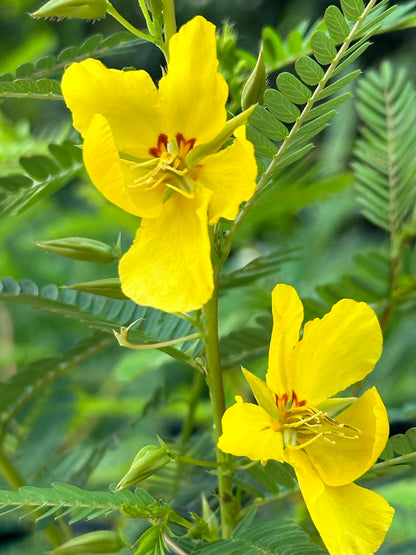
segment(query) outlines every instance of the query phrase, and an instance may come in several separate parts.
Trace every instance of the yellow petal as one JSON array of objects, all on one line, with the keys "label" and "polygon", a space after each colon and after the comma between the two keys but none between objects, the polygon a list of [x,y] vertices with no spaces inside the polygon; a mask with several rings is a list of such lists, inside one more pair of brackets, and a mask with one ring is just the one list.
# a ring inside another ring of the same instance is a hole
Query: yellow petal
[{"label": "yellow petal", "polygon": [[[349,439],[340,437],[328,436],[334,443],[330,443],[321,438],[315,441],[305,448],[311,462],[319,473],[323,481],[327,484],[334,486],[342,485],[354,481],[367,471],[374,463],[384,448],[388,438],[389,426],[386,409],[376,389],[373,387],[352,404],[345,410],[335,417],[337,421],[353,427],[359,430],[358,439]],[[345,435],[350,436],[356,434],[355,430],[348,428],[344,428]]]},{"label": "yellow petal", "polygon": [[256,399],[259,404],[274,420],[279,421],[280,419],[280,414],[277,408],[275,396],[274,395],[265,382],[244,368],[242,368],[243,373]]},{"label": "yellow petal", "polygon": [[85,134],[83,149],[83,157],[86,169],[92,181],[99,191],[110,201],[124,210],[135,215],[143,217],[156,217],[162,210],[163,191],[162,187],[146,191],[136,188],[131,188],[135,178],[139,176],[138,172],[120,161],[119,155],[110,126],[102,114],[96,114],[93,118],[89,127]]},{"label": "yellow petal", "polygon": [[143,219],[132,247],[120,260],[119,271],[123,292],[138,304],[158,308],[167,312],[186,312],[201,308],[211,297],[213,289],[213,275],[210,254],[210,244],[207,225],[207,207],[210,194],[203,192],[193,199],[187,198],[176,192],[164,203],[162,215],[155,219]]},{"label": "yellow petal", "polygon": [[294,465],[300,488],[312,519],[326,547],[331,555],[373,555],[382,543],[393,518],[394,510],[383,497],[374,492],[351,483],[346,485],[335,487],[325,485],[305,454],[300,451],[292,451],[289,462]]},{"label": "yellow petal", "polygon": [[223,452],[238,456],[244,456],[254,460],[258,460],[265,462],[270,459],[282,461],[283,443],[281,434],[273,430],[270,425],[271,421],[270,417],[260,406],[249,403],[244,403],[240,401],[235,404],[226,410],[222,419],[222,426],[223,432],[218,441],[218,446]]},{"label": "yellow petal", "polygon": [[149,148],[157,146],[158,137],[160,133],[166,133],[166,125],[163,119],[157,90],[148,73],[142,70],[136,71],[124,71],[109,69],[98,60],[88,59],[79,63],[72,63],[65,72],[62,81],[62,91],[67,105],[72,112],[74,125],[84,137],[88,129],[94,114],[100,113],[108,120],[118,149],[140,158],[149,158]]},{"label": "yellow petal", "polygon": [[161,102],[169,124],[168,133],[171,138],[180,132],[187,140],[195,138],[197,144],[205,143],[214,138],[224,125],[226,121],[225,103],[228,96],[228,87],[224,78],[217,70],[218,66],[216,47],[215,26],[207,21],[202,16],[197,16],[181,27],[178,33],[172,36],[169,45],[170,56],[167,74],[160,80],[159,87]]},{"label": "yellow petal", "polygon": [[296,348],[294,356],[296,368],[293,387],[299,399],[306,399],[309,405],[316,405],[352,384],[364,378],[374,367],[382,351],[382,336],[377,317],[372,309],[365,303],[347,299],[343,299],[334,305],[329,313],[322,318],[311,321],[305,325],[303,338]]},{"label": "yellow petal", "polygon": [[[266,380],[269,387],[275,393],[280,396],[285,393],[291,394],[294,387],[292,356],[294,347],[297,345],[299,338],[299,332],[303,319],[303,305],[295,289],[289,285],[283,284],[277,284],[272,293],[273,327],[269,353],[268,371],[266,375]],[[299,400],[305,398],[298,395]]]},{"label": "yellow petal", "polygon": [[254,147],[245,137],[245,127],[236,130],[237,137],[232,145],[218,152],[203,159],[199,167],[194,170],[198,183],[213,192],[209,206],[209,224],[213,225],[222,217],[233,221],[238,215],[240,204],[250,198],[254,193],[256,186],[257,165],[254,155]]}]

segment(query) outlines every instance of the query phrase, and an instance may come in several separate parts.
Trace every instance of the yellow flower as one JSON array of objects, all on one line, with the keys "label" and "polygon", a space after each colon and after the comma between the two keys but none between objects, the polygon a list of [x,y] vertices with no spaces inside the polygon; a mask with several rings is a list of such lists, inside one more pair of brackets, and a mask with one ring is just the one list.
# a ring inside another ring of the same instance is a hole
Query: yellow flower
[{"label": "yellow flower", "polygon": [[[168,72],[162,77],[157,88],[146,71],[121,71],[107,68],[98,60],[90,59],[70,65],[63,75],[62,88],[65,101],[72,112],[74,125],[84,138],[83,155],[85,165],[92,182],[107,199],[127,212],[142,218],[134,243],[120,261],[119,271],[123,292],[139,304],[152,306],[170,312],[195,310],[203,306],[211,297],[213,289],[213,275],[210,254],[211,249],[208,226],[216,223],[221,218],[236,219],[241,202],[248,200],[254,192],[257,169],[253,146],[245,137],[244,123],[250,113],[236,120],[234,127],[226,122],[227,84],[217,68],[215,26],[198,15],[181,28],[170,40]],[[221,148],[233,131],[235,138],[231,145]]]},{"label": "yellow flower", "polygon": [[244,374],[259,405],[246,403],[237,395],[235,404],[225,411],[223,418],[223,435],[219,438],[218,447],[225,452],[262,461],[263,465],[270,459],[291,464],[295,469],[300,489],[313,521],[331,555],[373,555],[382,542],[392,520],[394,511],[383,498],[374,492],[352,483],[373,465],[386,444],[389,429],[386,409],[374,386],[358,398],[332,398],[333,395],[366,376],[373,368],[382,351],[382,336],[376,315],[367,304],[349,299],[340,300],[322,319],[316,319],[305,324],[303,336],[299,341],[299,332],[303,319],[303,306],[295,290],[288,285],[280,284],[275,287],[272,297],[274,323],[269,354],[269,363],[265,382],[244,369]]}]

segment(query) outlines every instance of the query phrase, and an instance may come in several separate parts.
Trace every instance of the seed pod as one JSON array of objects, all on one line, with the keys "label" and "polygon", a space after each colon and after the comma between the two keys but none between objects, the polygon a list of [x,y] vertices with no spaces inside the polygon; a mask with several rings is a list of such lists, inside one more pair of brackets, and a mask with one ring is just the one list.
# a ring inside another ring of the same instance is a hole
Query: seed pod
[{"label": "seed pod", "polygon": [[118,253],[114,247],[93,239],[81,237],[68,237],[66,238],[57,239],[46,241],[39,241],[35,242],[36,245],[45,250],[73,259],[103,264],[111,263],[118,258]]},{"label": "seed pod", "polygon": [[261,46],[256,65],[246,82],[242,90],[241,105],[243,110],[245,110],[251,106],[263,102],[263,98],[266,87],[266,73],[263,52],[263,48]]},{"label": "seed pod", "polygon": [[98,19],[104,16],[107,11],[107,4],[106,0],[50,0],[37,10],[29,15],[33,17],[38,18],[46,18],[50,17],[65,18]]},{"label": "seed pod", "polygon": [[148,477],[154,474],[171,461],[170,457],[164,448],[156,445],[147,445],[138,451],[128,471],[116,486],[115,491],[119,491],[136,485]]},{"label": "seed pod", "polygon": [[126,546],[125,544],[118,534],[112,531],[104,530],[95,531],[73,538],[61,545],[55,548],[51,553],[55,555],[79,555],[87,553],[105,554],[110,553],[116,553]]}]

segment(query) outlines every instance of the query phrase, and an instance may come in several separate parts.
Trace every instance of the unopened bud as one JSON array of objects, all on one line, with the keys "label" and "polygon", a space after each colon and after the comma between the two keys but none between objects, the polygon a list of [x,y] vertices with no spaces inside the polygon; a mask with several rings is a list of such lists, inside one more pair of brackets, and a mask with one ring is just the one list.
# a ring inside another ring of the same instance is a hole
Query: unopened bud
[{"label": "unopened bud", "polygon": [[61,545],[55,548],[51,553],[54,555],[79,555],[89,553],[103,554],[119,552],[122,548],[127,546],[125,544],[118,534],[112,531],[104,530],[95,531],[73,538]]},{"label": "unopened bud", "polygon": [[121,290],[121,283],[119,278],[106,278],[103,279],[80,283],[72,284],[68,286],[61,286],[66,289],[70,289],[114,299],[126,300],[127,298]]},{"label": "unopened bud", "polygon": [[171,459],[165,448],[155,445],[147,445],[138,451],[128,471],[116,486],[115,491],[119,491],[136,485],[145,479],[154,474],[170,462]]},{"label": "unopened bud", "polygon": [[263,102],[263,98],[266,87],[266,73],[263,52],[263,48],[261,46],[256,65],[246,82],[242,90],[241,103],[242,109],[245,110],[251,106]]},{"label": "unopened bud", "polygon": [[104,16],[107,11],[107,4],[106,0],[50,0],[37,10],[29,15],[33,17],[38,18],[46,18],[50,17],[65,18],[98,19]]},{"label": "unopened bud", "polygon": [[111,263],[118,258],[118,253],[114,247],[93,239],[81,237],[69,237],[65,238],[51,240],[35,242],[36,245],[45,250],[73,259],[103,264]]}]

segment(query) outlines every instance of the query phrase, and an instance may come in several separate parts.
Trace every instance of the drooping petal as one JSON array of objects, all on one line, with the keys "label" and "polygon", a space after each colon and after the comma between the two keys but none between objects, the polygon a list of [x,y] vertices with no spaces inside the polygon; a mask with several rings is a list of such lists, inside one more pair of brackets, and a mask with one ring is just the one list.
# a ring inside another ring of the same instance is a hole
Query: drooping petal
[{"label": "drooping petal", "polygon": [[303,337],[296,348],[294,356],[293,381],[293,387],[299,399],[306,399],[309,405],[316,405],[352,384],[364,378],[374,367],[382,351],[382,335],[376,315],[368,304],[348,299],[343,299],[334,305],[329,313],[321,319],[315,319],[305,324]]},{"label": "drooping petal", "polygon": [[138,304],[158,308],[167,312],[186,312],[201,308],[211,297],[213,289],[213,275],[210,254],[210,244],[207,226],[207,206],[210,194],[204,191],[193,199],[189,199],[176,192],[164,203],[162,215],[155,219],[143,219],[132,247],[120,260],[119,273],[123,292]]},{"label": "drooping petal", "polygon": [[[367,471],[374,463],[384,448],[389,435],[389,424],[386,409],[376,389],[373,387],[365,393],[345,410],[335,417],[336,421],[351,426],[359,431],[349,428],[344,429],[346,437],[327,436],[335,443],[330,443],[321,438],[315,441],[305,448],[311,462],[319,473],[324,482],[332,486],[342,485],[354,481]],[[348,436],[353,436],[358,435],[357,439],[348,439]]]},{"label": "drooping petal", "polygon": [[[291,360],[294,348],[297,344],[299,340],[299,332],[304,316],[302,303],[295,289],[289,285],[283,284],[277,284],[272,293],[273,327],[269,353],[268,370],[266,376],[266,382],[271,390],[280,396],[286,392],[289,396],[294,388],[292,375],[293,369]],[[298,395],[299,400],[305,398]]]},{"label": "drooping petal", "polygon": [[305,453],[301,451],[292,451],[287,462],[294,466],[301,491],[312,519],[331,555],[373,555],[382,543],[393,518],[394,510],[383,497],[374,492],[351,483],[346,485],[335,487],[324,484]]},{"label": "drooping petal", "polygon": [[65,72],[62,81],[62,91],[67,105],[72,112],[74,125],[84,137],[88,129],[94,114],[100,113],[108,120],[118,149],[131,155],[141,158],[149,158],[149,149],[157,146],[159,134],[166,133],[166,125],[162,116],[158,92],[148,73],[142,70],[136,71],[122,71],[108,68],[98,60],[88,59],[78,63],[71,64]]},{"label": "drooping petal", "polygon": [[282,461],[283,444],[282,435],[271,427],[271,418],[262,407],[249,403],[243,403],[241,397],[236,397],[237,402],[225,411],[222,420],[222,426],[223,432],[218,441],[218,446],[222,451],[238,456],[244,456],[254,460],[265,462],[270,459]]},{"label": "drooping petal", "polygon": [[97,113],[93,118],[90,125],[85,133],[85,138],[83,148],[83,157],[86,169],[93,183],[102,194],[115,205],[132,214],[143,217],[156,217],[162,211],[163,188],[146,191],[135,188],[130,188],[135,178],[139,176],[137,171],[128,166],[121,161],[119,155],[110,126],[105,117]]},{"label": "drooping petal", "polygon": [[254,193],[256,186],[257,165],[254,155],[254,147],[245,137],[245,128],[241,127],[236,132],[237,137],[232,145],[218,152],[203,159],[200,166],[194,170],[198,183],[213,192],[209,205],[209,224],[213,225],[222,217],[233,221],[238,214],[240,204],[250,198]]},{"label": "drooping petal", "polygon": [[168,131],[169,137],[173,137],[180,132],[187,140],[195,138],[197,144],[205,143],[214,138],[224,125],[226,121],[225,103],[228,96],[228,87],[224,78],[217,70],[218,66],[216,47],[215,26],[198,15],[180,28],[179,32],[172,36],[169,45],[170,56],[167,74],[159,81],[159,89],[162,106],[169,124]]}]

